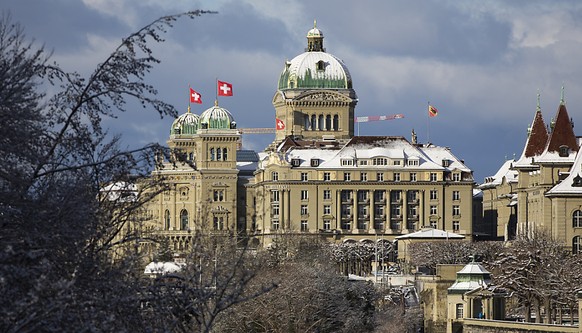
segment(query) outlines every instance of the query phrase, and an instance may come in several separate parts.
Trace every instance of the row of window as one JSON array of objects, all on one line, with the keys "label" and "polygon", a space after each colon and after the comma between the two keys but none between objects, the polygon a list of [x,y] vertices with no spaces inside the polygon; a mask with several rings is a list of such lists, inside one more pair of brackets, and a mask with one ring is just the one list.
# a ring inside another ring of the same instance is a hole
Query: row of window
[{"label": "row of window", "polygon": [[[370,190],[357,190],[357,194],[358,202],[368,202]],[[419,196],[419,190],[407,190],[407,199],[409,203],[417,201]],[[402,198],[402,191],[396,190],[394,191],[390,191],[390,196],[391,202],[401,202]],[[352,200],[352,195],[353,191],[349,190],[341,190],[341,202],[347,202]],[[373,190],[375,202],[381,202],[385,200],[385,190]],[[277,190],[271,190],[271,202],[280,202],[280,192]],[[300,190],[300,198],[303,202],[309,200],[309,190]],[[429,200],[433,201],[438,200],[438,190],[429,190]],[[452,201],[461,201],[460,191],[456,190],[452,190]],[[323,191],[323,200],[331,200],[332,196],[332,191],[327,189]],[[582,227],[582,211],[575,218]],[[215,201],[224,201],[222,200],[216,200],[216,192],[223,190],[215,190]],[[222,193],[220,198],[223,198]]]},{"label": "row of window", "polygon": [[[180,219],[179,230],[190,230],[189,221],[189,214],[186,209],[182,209],[179,214]],[[213,216],[213,230],[224,230],[225,226],[225,221],[223,216]],[[169,210],[165,210],[164,217],[165,230],[171,230],[171,214]]]},{"label": "row of window", "polygon": [[[343,172],[343,181],[349,181],[356,180],[353,176],[353,172]],[[419,180],[417,172],[409,172],[407,181],[415,182]],[[368,181],[372,180],[369,176],[368,172],[360,172],[359,179],[357,180],[363,181]],[[392,181],[399,182],[404,180],[400,172],[392,173]],[[429,181],[434,182],[438,181],[438,173],[429,173]],[[309,177],[307,172],[300,172],[300,181],[309,181]],[[461,181],[461,173],[452,173],[452,180],[456,182]],[[378,172],[376,175],[375,181],[385,181],[384,173]],[[331,181],[331,172],[323,172],[323,181]],[[274,170],[271,174],[271,178],[274,182],[279,180],[279,173]]]},{"label": "row of window", "polygon": [[341,159],[341,166],[353,166],[357,165],[364,166],[370,165],[379,166],[385,166],[389,165],[398,166],[404,165],[413,166],[419,166],[419,159],[414,159],[402,160],[398,159],[394,160],[388,158],[382,157],[377,157],[377,158],[357,160],[353,159]]},{"label": "row of window", "polygon": [[[323,218],[322,229],[328,231],[332,230],[332,219]],[[340,221],[340,228],[343,230],[351,230],[352,220]],[[301,219],[300,224],[300,229],[303,233],[309,231],[308,224],[308,220]],[[271,230],[279,230],[280,226],[280,221],[277,219],[273,219],[271,222]],[[368,229],[368,221],[358,221],[357,223],[358,229],[364,230]],[[378,221],[374,221],[373,225],[375,230],[384,230],[384,222]],[[452,224],[454,232],[460,232],[460,221],[456,220]],[[400,222],[396,221],[390,223],[390,228],[396,230],[400,230]],[[418,229],[416,223],[412,222],[407,224],[407,229],[414,230]],[[576,245],[580,252],[582,252],[582,246],[580,243],[580,237],[578,237]],[[436,221],[430,221],[430,227],[434,228],[438,227]]]},{"label": "row of window", "polygon": [[216,148],[212,147],[214,148],[210,148],[210,160],[213,161],[227,161],[228,159],[228,149],[226,148]]},{"label": "row of window", "polygon": [[317,115],[313,114],[311,115],[304,115],[304,130],[310,131],[317,131],[315,130],[324,131],[339,131],[339,115],[330,116],[332,115]]}]

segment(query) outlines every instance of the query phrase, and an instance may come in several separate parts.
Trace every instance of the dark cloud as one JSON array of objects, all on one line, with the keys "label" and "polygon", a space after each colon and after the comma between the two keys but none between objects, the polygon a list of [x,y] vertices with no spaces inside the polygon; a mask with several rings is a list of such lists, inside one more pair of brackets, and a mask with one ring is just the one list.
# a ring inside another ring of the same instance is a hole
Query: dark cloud
[{"label": "dark cloud", "polygon": [[82,1],[58,0],[8,0],[10,3],[7,9],[15,22],[19,22],[24,28],[27,35],[39,42],[44,44],[47,49],[62,52],[78,49],[81,45],[85,45],[88,32],[105,36],[117,36],[122,29],[128,30],[119,21],[101,14],[86,7]]}]

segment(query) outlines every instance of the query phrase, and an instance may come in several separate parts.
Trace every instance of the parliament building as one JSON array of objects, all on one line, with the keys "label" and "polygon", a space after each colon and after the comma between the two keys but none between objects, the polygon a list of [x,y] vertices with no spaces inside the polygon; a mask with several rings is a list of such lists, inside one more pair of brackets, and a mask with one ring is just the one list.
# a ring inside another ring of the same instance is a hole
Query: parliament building
[{"label": "parliament building", "polygon": [[274,141],[261,152],[240,149],[241,132],[236,126],[236,110],[227,110],[216,103],[199,115],[188,111],[177,118],[171,125],[168,143],[171,153],[170,158],[160,160],[152,175],[163,180],[169,187],[149,202],[150,223],[158,234],[169,237],[175,251],[188,250],[192,235],[198,232],[235,235],[242,237],[259,246],[267,246],[284,233],[319,236],[334,242],[372,242],[380,239],[391,240],[429,227],[461,235],[467,240],[472,240],[473,192],[474,181],[472,171],[446,147],[418,142],[413,130],[410,139],[399,136],[354,136],[355,111],[358,100],[349,71],[343,61],[326,51],[323,44],[324,35],[316,26],[307,33],[307,49],[284,64],[272,102],[274,107],[273,121],[278,123]]}]

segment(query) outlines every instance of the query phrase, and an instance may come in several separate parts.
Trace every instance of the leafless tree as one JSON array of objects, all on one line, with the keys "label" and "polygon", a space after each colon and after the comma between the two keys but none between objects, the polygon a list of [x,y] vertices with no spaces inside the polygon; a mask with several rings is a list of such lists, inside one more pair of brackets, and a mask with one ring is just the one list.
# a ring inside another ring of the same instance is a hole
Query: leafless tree
[{"label": "leafless tree", "polygon": [[411,244],[408,249],[410,256],[410,263],[415,266],[420,267],[425,267],[434,273],[436,270],[436,264],[463,264],[471,261],[471,257],[476,258],[486,266],[493,261],[497,253],[503,248],[503,242],[475,242],[453,241],[439,241],[437,242],[422,242]]},{"label": "leafless tree", "polygon": [[[195,17],[205,12],[196,11],[187,13],[162,17],[129,36],[87,77],[63,71],[56,63],[49,63],[49,56],[43,48],[35,48],[26,38],[21,27],[5,14],[0,21],[0,178],[0,290],[4,300],[0,305],[0,332],[141,331],[147,322],[140,313],[140,268],[135,257],[111,263],[108,256],[114,247],[139,242],[139,227],[121,236],[121,230],[127,230],[129,218],[133,219],[154,191],[144,191],[127,188],[103,194],[102,189],[108,184],[127,184],[148,173],[157,145],[150,145],[130,151],[119,149],[120,137],[111,138],[102,126],[102,119],[124,111],[130,98],[162,115],[175,115],[174,109],[168,104],[155,98],[156,90],[144,81],[145,76],[158,61],[147,44],[163,41],[162,34],[180,17]],[[156,187],[143,181],[141,188]]]}]

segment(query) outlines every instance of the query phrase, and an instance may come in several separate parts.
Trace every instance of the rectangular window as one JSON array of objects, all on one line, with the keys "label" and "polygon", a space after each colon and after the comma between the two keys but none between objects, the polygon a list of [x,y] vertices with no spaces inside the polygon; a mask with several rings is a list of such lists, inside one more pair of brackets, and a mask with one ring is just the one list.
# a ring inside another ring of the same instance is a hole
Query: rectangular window
[{"label": "rectangular window", "polygon": [[273,204],[271,208],[271,216],[274,217],[278,217],[280,213],[280,211],[279,204]]},{"label": "rectangular window", "polygon": [[272,220],[272,230],[278,230],[279,228],[279,220]]},{"label": "rectangular window", "polygon": [[278,173],[279,172],[272,172],[272,179],[273,181],[277,181],[279,180]]},{"label": "rectangular window", "polygon": [[219,202],[224,201],[224,190],[214,190],[213,193],[213,198],[215,202]]},{"label": "rectangular window", "polygon": [[308,200],[308,190],[301,190],[300,194],[301,196],[301,200],[303,201]]},{"label": "rectangular window", "polygon": [[385,199],[385,190],[375,190],[374,193],[374,198],[375,202],[383,202]]},{"label": "rectangular window", "polygon": [[344,180],[346,181],[350,181],[351,179],[351,174],[348,172],[344,172],[343,177],[344,175]]},{"label": "rectangular window", "polygon": [[408,217],[413,218],[417,218],[418,206],[409,206],[408,209]]},{"label": "rectangular window", "polygon": [[460,199],[460,191],[455,190],[455,191],[452,192],[452,199],[455,201],[459,201]]},{"label": "rectangular window", "polygon": [[352,166],[353,164],[353,160],[351,159],[342,159],[341,161],[341,165],[344,166]]},{"label": "rectangular window", "polygon": [[328,172],[324,172],[324,175],[323,180],[326,181],[330,181],[331,177],[330,178],[330,173]]},{"label": "rectangular window", "polygon": [[360,180],[362,181],[366,181],[368,180],[367,173],[365,172],[361,172],[360,175]]},{"label": "rectangular window", "polygon": [[458,221],[453,221],[453,230],[454,232],[458,232],[460,229],[460,222]]},{"label": "rectangular window", "polygon": [[394,203],[400,203],[402,198],[402,192],[399,190],[392,190],[394,191],[390,191],[391,202]]},{"label": "rectangular window", "polygon": [[300,227],[302,232],[307,232],[308,230],[308,221],[306,220],[301,220],[301,225]]},{"label": "rectangular window", "polygon": [[436,182],[437,180],[437,173],[430,173],[430,181],[432,182]]},{"label": "rectangular window", "polygon": [[324,219],[323,222],[323,229],[326,230],[331,230],[331,220],[329,219]]},{"label": "rectangular window", "polygon": [[341,201],[344,202],[350,202],[352,198],[352,191],[350,190],[342,190],[341,193]]},{"label": "rectangular window", "polygon": [[277,190],[273,190],[275,191],[271,191],[271,202],[279,202],[280,200],[280,192]]},{"label": "rectangular window", "polygon": [[461,180],[461,176],[460,173],[454,173],[453,176],[453,181],[457,182]]},{"label": "rectangular window", "polygon": [[363,165],[368,165],[368,160],[359,160],[359,165],[365,166]]},{"label": "rectangular window", "polygon": [[436,220],[432,220],[431,222],[430,220],[430,227],[436,229],[437,227],[437,222]]},{"label": "rectangular window", "polygon": [[409,203],[415,203],[416,200],[417,202],[418,196],[418,191],[416,190],[410,190],[406,192],[408,193],[407,194]]},{"label": "rectangular window", "polygon": [[331,200],[331,190],[323,190],[323,199],[326,200]]},{"label": "rectangular window", "polygon": [[358,198],[358,202],[367,202],[368,200],[368,193],[370,193],[366,190],[358,190],[357,194]]},{"label": "rectangular window", "polygon": [[453,216],[460,216],[460,206],[458,205],[453,205],[452,208],[452,212]]},{"label": "rectangular window", "polygon": [[376,174],[377,180],[377,181],[381,181],[380,182],[384,181],[384,174],[382,173],[378,173]]},{"label": "rectangular window", "polygon": [[394,180],[395,182],[399,182],[401,180],[400,175],[400,173],[394,173]]},{"label": "rectangular window", "polygon": [[300,210],[301,215],[307,215],[308,213],[308,205],[304,204],[302,204],[301,207],[301,212]]},{"label": "rectangular window", "polygon": [[430,190],[429,195],[430,200],[437,200],[438,198],[438,194],[437,190]]},{"label": "rectangular window", "polygon": [[331,205],[324,205],[323,208],[323,214],[326,215],[331,215]]},{"label": "rectangular window", "polygon": [[301,175],[301,181],[307,181],[308,179],[308,173],[304,172],[302,172]]},{"label": "rectangular window", "polygon": [[399,205],[392,205],[391,210],[391,217],[394,218],[400,218],[401,216],[401,206]]},{"label": "rectangular window", "polygon": [[394,160],[393,163],[393,165],[398,166],[402,165],[401,164],[401,161],[399,160]]},{"label": "rectangular window", "polygon": [[412,182],[416,182],[417,180],[417,173],[413,173],[415,172],[411,173],[410,174],[410,181]]},{"label": "rectangular window", "polygon": [[438,210],[436,205],[431,205],[430,208],[430,215],[436,215],[438,214]]}]

